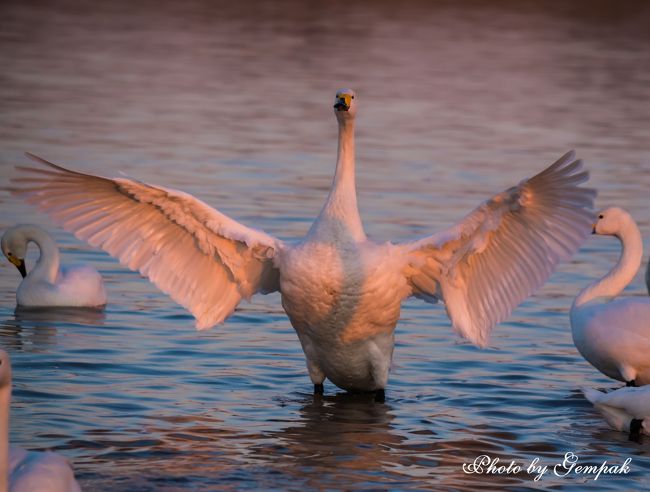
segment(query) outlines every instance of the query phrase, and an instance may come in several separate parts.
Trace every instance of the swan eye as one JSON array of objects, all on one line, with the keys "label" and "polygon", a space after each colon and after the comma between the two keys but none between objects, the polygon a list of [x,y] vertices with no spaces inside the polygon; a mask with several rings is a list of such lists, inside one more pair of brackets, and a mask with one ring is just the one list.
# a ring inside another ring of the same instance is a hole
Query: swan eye
[{"label": "swan eye", "polygon": [[605,216],[601,214],[597,217],[600,219],[603,219],[604,217]]},{"label": "swan eye", "polygon": [[9,257],[13,256],[11,252],[7,252],[7,256]]},{"label": "swan eye", "polygon": [[354,99],[356,97],[353,95],[352,94],[351,99]]}]

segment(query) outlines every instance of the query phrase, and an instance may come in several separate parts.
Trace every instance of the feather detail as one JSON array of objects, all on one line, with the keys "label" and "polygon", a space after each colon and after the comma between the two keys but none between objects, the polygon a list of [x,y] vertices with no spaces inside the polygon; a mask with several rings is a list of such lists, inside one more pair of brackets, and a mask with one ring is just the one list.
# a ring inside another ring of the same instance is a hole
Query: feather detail
[{"label": "feather detail", "polygon": [[249,298],[256,292],[266,293],[279,290],[279,275],[273,259],[282,246],[280,241],[264,233],[244,226],[188,194],[171,189],[150,185],[128,178],[106,178],[72,171],[27,153],[30,158],[48,168],[17,167],[23,175],[13,180],[12,194],[20,195],[46,213],[57,223],[91,245],[105,250],[130,269],[139,271],[195,316],[197,329],[205,329],[224,321],[234,310],[242,298]]},{"label": "feather detail", "polygon": [[[480,346],[487,345],[492,328],[507,317],[516,306],[529,296],[547,280],[559,262],[574,253],[590,232],[593,219],[591,210],[596,191],[578,186],[589,178],[573,152],[569,152],[539,174],[489,199],[450,229],[418,241],[401,245],[408,259],[405,274],[412,286],[411,294],[417,297],[443,298],[454,329],[465,338]],[[425,268],[427,262],[439,265],[438,269]],[[429,275],[429,283],[423,280],[422,275]]]}]

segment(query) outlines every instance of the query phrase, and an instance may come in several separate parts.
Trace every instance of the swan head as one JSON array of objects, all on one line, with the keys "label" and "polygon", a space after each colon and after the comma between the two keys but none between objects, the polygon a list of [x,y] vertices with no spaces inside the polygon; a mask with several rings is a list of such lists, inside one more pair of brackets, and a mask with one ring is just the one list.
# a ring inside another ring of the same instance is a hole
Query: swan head
[{"label": "swan head", "polygon": [[339,121],[354,118],[356,111],[355,91],[346,88],[338,90],[335,97],[334,110]]},{"label": "swan head", "polygon": [[598,212],[595,224],[594,222],[592,233],[600,235],[612,235],[617,236],[632,220],[630,214],[624,209],[617,207],[608,207]]},{"label": "swan head", "polygon": [[23,278],[27,276],[24,257],[25,258],[27,246],[27,240],[22,231],[22,226],[16,226],[7,230],[2,237],[0,241],[2,252],[9,261],[16,266]]},{"label": "swan head", "polygon": [[11,385],[11,377],[12,373],[11,368],[10,358],[8,354],[4,349],[0,349],[0,389],[4,388]]}]

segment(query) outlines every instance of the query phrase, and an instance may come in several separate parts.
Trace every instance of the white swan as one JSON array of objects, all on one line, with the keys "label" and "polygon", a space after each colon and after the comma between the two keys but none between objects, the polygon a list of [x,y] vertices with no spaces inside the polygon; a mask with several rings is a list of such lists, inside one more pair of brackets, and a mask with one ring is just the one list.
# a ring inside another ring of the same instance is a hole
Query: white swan
[{"label": "white swan", "polygon": [[376,391],[380,401],[386,384],[394,345],[394,332],[403,300],[411,295],[433,303],[443,298],[453,326],[461,335],[480,345],[487,344],[490,330],[546,280],[558,262],[575,251],[589,232],[594,217],[586,209],[592,206],[595,191],[577,186],[589,177],[571,152],[539,174],[489,199],[449,230],[406,244],[376,243],[366,238],[358,211],[355,186],[354,127],[357,102],[353,91],[345,89],[337,92],[334,107],[339,129],[336,171],[329,197],[305,238],[291,245],[238,223],[188,194],[124,178],[111,179],[71,171],[30,155],[46,168],[18,168],[23,174],[13,191],[49,214],[55,221],[84,240],[109,252],[130,268],[141,272],[194,315],[201,330],[226,320],[241,300],[254,294],[280,291],[283,305],[305,351],[308,370],[316,392],[322,392],[325,377],[341,388],[353,391]]},{"label": "white swan", "polygon": [[578,350],[586,360],[604,374],[614,379],[638,386],[650,383],[650,297],[636,297],[614,300],[636,275],[641,263],[643,244],[639,230],[629,213],[617,206],[601,210],[593,227],[593,233],[601,235],[612,235],[618,238],[622,245],[622,252],[618,263],[606,276],[583,289],[575,299],[570,312],[570,318],[574,343]]},{"label": "white swan", "polygon": [[638,388],[630,387],[620,388],[608,393],[604,393],[593,389],[583,388],[584,395],[601,413],[613,429],[630,433],[630,438],[636,440],[642,434],[650,435],[650,385]]},{"label": "white swan", "polygon": [[[67,267],[60,265],[59,250],[53,238],[43,229],[34,225],[18,225],[8,229],[1,238],[1,249],[10,262],[16,266],[24,278],[16,292],[17,305],[28,307],[98,307],[106,304],[106,296],[102,278],[96,269],[88,265],[73,266]],[[27,274],[24,260],[29,242],[35,243],[41,252],[33,270]]]},{"label": "white swan", "polygon": [[16,447],[9,447],[9,422],[11,391],[11,380],[12,374],[9,354],[0,348],[0,492],[80,492],[81,490],[75,479],[72,468],[67,459],[52,452],[41,452],[29,451]]}]

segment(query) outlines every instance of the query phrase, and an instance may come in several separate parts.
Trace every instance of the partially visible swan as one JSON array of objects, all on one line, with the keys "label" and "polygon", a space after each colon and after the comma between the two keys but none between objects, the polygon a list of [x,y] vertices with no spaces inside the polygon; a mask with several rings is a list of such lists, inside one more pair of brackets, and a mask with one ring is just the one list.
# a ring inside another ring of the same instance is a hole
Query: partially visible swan
[{"label": "partially visible swan", "polygon": [[11,391],[11,379],[12,375],[10,359],[6,351],[0,349],[0,491],[19,492],[80,492],[81,490],[75,479],[71,465],[66,458],[52,452],[41,452],[29,451],[16,447],[9,447],[9,422]]},{"label": "partially visible swan", "polygon": [[650,297],[631,297],[623,299],[615,299],[632,280],[640,268],[643,251],[642,239],[638,227],[628,212],[618,207],[610,207],[601,211],[593,228],[593,234],[616,236],[622,244],[622,252],[617,264],[607,275],[583,289],[575,299],[570,312],[570,319],[574,344],[585,359],[605,375],[623,382],[630,386],[650,384]]},{"label": "partially visible swan", "polygon": [[[86,265],[67,267],[60,265],[59,250],[53,238],[43,229],[34,225],[18,225],[8,229],[1,238],[1,249],[10,262],[16,266],[24,278],[16,292],[17,305],[28,307],[51,307],[55,306],[74,307],[98,307],[106,304],[106,296],[102,277],[93,267]],[[33,270],[27,273],[24,260],[29,242],[35,243],[40,251],[40,256]]]},{"label": "partially visible swan", "polygon": [[394,346],[394,332],[403,300],[412,296],[434,303],[443,299],[454,329],[477,345],[486,346],[491,329],[546,281],[559,261],[575,252],[590,230],[593,217],[589,210],[596,192],[578,186],[589,178],[570,152],[542,172],[489,199],[451,228],[420,240],[403,244],[375,243],[366,237],[356,204],[354,127],[358,100],[353,90],[343,89],[336,93],[334,109],[339,131],[336,171],[326,203],[304,239],[290,245],[259,231],[244,226],[188,194],[126,178],[111,179],[72,171],[28,154],[42,166],[38,168],[16,168],[23,172],[12,191],[26,198],[76,236],[106,250],[131,269],[138,270],[195,316],[197,329],[205,329],[224,321],[241,301],[257,293],[280,291],[283,305],[303,347],[315,393],[322,393],[324,378],[349,391],[375,391],[378,402],[383,400]]},{"label": "partially visible swan", "polygon": [[612,428],[621,431],[630,432],[630,439],[637,440],[640,434],[650,435],[650,385],[639,388],[623,387],[608,393],[604,393],[593,389],[583,388],[584,395],[601,413]]}]

